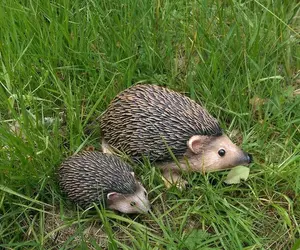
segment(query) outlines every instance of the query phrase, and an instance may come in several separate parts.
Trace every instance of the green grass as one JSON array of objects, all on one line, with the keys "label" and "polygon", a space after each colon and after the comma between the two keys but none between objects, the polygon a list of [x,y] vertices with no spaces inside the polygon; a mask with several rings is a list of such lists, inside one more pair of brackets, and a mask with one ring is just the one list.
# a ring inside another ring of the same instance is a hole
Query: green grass
[{"label": "green grass", "polygon": [[[299,73],[300,65],[299,34],[300,30],[299,5],[296,0],[282,1],[277,0],[231,1],[164,1],[128,0],[122,1],[70,0],[48,1],[44,0],[18,1],[2,0],[0,4],[0,229],[0,248],[9,249],[226,249],[299,249],[300,245],[300,84]],[[100,208],[87,211],[79,210],[64,198],[57,185],[55,171],[64,158],[90,145],[100,148],[100,135],[98,118],[116,94],[137,82],[151,82],[182,92],[204,105],[220,122],[223,128],[239,145],[254,155],[255,162],[251,167],[250,176],[247,181],[238,185],[225,186],[226,172],[215,173],[204,176],[196,173],[187,176],[190,186],[187,190],[165,189],[158,170],[147,162],[136,167],[136,172],[150,193],[153,213],[148,216],[136,216],[120,215]]]}]

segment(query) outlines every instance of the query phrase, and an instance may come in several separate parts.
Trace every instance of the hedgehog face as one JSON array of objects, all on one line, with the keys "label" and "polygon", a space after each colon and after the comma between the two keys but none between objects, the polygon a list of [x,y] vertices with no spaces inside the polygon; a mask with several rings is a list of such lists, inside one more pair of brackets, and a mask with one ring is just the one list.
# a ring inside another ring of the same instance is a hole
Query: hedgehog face
[{"label": "hedgehog face", "polygon": [[139,183],[137,183],[137,188],[135,193],[131,194],[123,194],[115,192],[108,193],[107,197],[108,201],[108,207],[111,209],[119,211],[123,213],[148,213],[150,209],[150,204],[148,199],[148,195],[144,187]]},{"label": "hedgehog face", "polygon": [[190,138],[187,144],[188,148],[187,156],[189,160],[190,167],[192,171],[207,172],[217,171],[225,169],[232,168],[239,165],[249,165],[252,161],[252,156],[249,154],[244,152],[229,139],[226,135],[218,136],[203,136],[197,135]]}]

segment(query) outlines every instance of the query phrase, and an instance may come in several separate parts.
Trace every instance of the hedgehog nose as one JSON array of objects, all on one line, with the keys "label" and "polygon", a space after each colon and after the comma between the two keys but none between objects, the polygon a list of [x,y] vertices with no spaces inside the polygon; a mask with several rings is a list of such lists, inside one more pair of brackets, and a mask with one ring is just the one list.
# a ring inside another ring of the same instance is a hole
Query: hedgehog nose
[{"label": "hedgehog nose", "polygon": [[247,160],[249,164],[253,162],[253,156],[251,154],[247,154]]}]

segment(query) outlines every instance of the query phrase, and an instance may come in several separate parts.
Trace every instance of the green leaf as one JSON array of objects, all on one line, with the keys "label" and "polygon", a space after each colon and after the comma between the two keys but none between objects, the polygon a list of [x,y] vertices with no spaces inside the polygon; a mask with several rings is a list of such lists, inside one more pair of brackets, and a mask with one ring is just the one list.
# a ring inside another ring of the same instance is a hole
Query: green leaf
[{"label": "green leaf", "polygon": [[248,167],[242,166],[238,166],[234,168],[228,173],[226,180],[224,182],[228,184],[237,184],[241,182],[241,180],[247,180],[247,179],[249,175],[250,169]]},{"label": "green leaf", "polygon": [[297,239],[295,243],[291,249],[292,250],[299,250],[300,248],[300,239]]}]

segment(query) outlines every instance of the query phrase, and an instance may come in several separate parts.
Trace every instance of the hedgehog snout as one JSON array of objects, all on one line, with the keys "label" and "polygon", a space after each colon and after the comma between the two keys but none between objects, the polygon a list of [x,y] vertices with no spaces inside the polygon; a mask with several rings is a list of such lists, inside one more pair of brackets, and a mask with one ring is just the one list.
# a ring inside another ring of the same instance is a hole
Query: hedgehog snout
[{"label": "hedgehog snout", "polygon": [[253,161],[253,157],[250,153],[243,151],[242,150],[242,155],[240,155],[240,157],[238,161],[237,160],[236,165],[248,165],[252,163]]},{"label": "hedgehog snout", "polygon": [[149,213],[150,209],[150,203],[148,197],[148,195],[144,187],[143,186],[139,186],[141,187],[139,191],[138,190],[136,195],[137,201],[137,209],[138,209],[140,213],[145,213],[143,214]]},{"label": "hedgehog snout", "polygon": [[138,208],[138,210],[141,212],[139,213],[143,213],[145,214],[150,213],[150,203],[147,199],[146,201],[141,201],[142,205],[141,203],[139,207]]},{"label": "hedgehog snout", "polygon": [[248,164],[252,163],[253,161],[253,156],[250,154],[245,152]]}]

